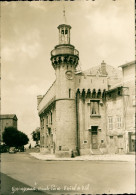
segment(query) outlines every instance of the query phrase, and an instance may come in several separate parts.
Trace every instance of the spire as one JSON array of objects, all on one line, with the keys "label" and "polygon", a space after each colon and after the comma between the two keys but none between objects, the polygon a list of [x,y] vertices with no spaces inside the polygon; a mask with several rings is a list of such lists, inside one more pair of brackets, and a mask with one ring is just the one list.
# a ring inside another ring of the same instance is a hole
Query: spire
[{"label": "spire", "polygon": [[67,24],[66,15],[65,6],[63,6],[63,18],[64,24]]}]

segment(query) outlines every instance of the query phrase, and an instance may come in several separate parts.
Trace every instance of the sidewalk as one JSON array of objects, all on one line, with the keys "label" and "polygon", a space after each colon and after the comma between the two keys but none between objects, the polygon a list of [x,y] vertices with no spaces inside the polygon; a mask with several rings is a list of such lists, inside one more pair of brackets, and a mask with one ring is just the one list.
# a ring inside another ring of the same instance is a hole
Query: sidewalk
[{"label": "sidewalk", "polygon": [[55,155],[49,154],[45,155],[38,153],[28,153],[32,156],[40,160],[51,161],[100,161],[98,160],[103,161],[122,161],[133,162],[135,161],[135,157],[134,153],[133,155],[127,154],[129,155],[125,154],[120,155],[118,154],[114,154],[98,155],[90,155],[78,156],[74,158],[56,158]]}]

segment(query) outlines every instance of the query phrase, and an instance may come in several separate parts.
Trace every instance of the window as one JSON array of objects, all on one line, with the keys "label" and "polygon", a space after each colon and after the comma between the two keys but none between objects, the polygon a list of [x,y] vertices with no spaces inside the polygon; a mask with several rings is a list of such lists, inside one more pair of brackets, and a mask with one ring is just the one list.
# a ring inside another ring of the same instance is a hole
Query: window
[{"label": "window", "polygon": [[48,114],[46,120],[46,125],[48,125]]},{"label": "window", "polygon": [[123,138],[123,135],[118,135],[118,138]]},{"label": "window", "polygon": [[117,128],[120,129],[122,125],[122,120],[120,116],[118,116],[117,119]]},{"label": "window", "polygon": [[59,151],[61,151],[61,146],[59,146]]},{"label": "window", "polygon": [[51,128],[48,128],[48,133],[50,136],[51,132]]},{"label": "window", "polygon": [[99,115],[99,101],[91,101],[91,115]]},{"label": "window", "polygon": [[119,89],[118,91],[118,95],[121,95],[121,91]]},{"label": "window", "polygon": [[51,125],[52,123],[52,111],[51,113]]},{"label": "window", "polygon": [[68,34],[68,30],[66,28],[65,33],[66,34]]},{"label": "window", "polygon": [[43,120],[42,126],[44,129],[44,118]]},{"label": "window", "polygon": [[91,131],[92,135],[97,135],[98,131],[98,126],[91,126]]},{"label": "window", "polygon": [[108,124],[109,130],[112,130],[113,128],[113,117],[109,116],[111,117],[108,117]]},{"label": "window", "polygon": [[84,140],[83,143],[86,144],[87,144],[87,140]]},{"label": "window", "polygon": [[61,33],[62,34],[64,34],[64,30],[62,28]]},{"label": "window", "polygon": [[69,98],[71,98],[71,89],[69,89]]}]

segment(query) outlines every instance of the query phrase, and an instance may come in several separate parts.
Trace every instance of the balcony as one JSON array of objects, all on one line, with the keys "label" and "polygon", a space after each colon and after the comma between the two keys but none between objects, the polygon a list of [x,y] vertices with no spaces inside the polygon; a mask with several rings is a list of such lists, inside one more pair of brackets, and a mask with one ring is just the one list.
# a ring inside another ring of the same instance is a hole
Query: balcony
[{"label": "balcony", "polygon": [[59,55],[67,54],[70,55],[74,55],[79,56],[79,51],[73,48],[75,47],[71,45],[59,45],[55,47],[55,49],[51,51],[51,57]]}]

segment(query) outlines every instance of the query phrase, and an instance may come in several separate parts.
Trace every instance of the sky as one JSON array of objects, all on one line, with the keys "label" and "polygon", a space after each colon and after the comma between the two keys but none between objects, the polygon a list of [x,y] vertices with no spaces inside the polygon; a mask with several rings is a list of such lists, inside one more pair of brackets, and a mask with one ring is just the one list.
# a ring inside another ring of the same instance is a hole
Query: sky
[{"label": "sky", "polygon": [[15,2],[1,2],[1,114],[16,114],[18,118],[18,129],[24,132],[30,137],[31,132],[40,126],[40,122],[37,110],[37,95],[44,95],[55,79],[55,72],[51,64],[50,57],[50,53],[58,43],[58,25],[63,24],[63,7],[65,7],[66,13],[67,24],[71,25],[71,43],[79,52],[81,70],[85,70],[98,65],[104,60],[108,64],[115,67],[134,60],[135,58],[135,29],[134,0],[100,0],[90,1],[78,0],[73,2],[59,1],[55,2],[39,1],[26,2],[21,1]]}]

